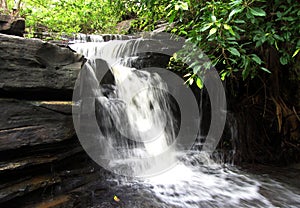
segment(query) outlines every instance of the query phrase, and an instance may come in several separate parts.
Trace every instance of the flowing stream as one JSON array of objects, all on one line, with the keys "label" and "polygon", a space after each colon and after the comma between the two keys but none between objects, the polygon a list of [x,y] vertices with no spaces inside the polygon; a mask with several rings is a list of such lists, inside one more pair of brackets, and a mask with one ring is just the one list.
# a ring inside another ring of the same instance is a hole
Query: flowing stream
[{"label": "flowing stream", "polygon": [[[96,42],[70,44],[71,49],[83,54],[89,60],[86,65],[85,78],[80,81],[89,83],[87,89],[81,88],[81,94],[89,94],[96,99],[88,109],[86,114],[95,113],[97,127],[101,135],[95,136],[100,148],[98,153],[105,159],[101,166],[111,171],[125,176],[116,175],[107,177],[106,182],[110,191],[99,195],[95,190],[93,207],[300,207],[300,186],[295,178],[300,176],[300,169],[296,168],[292,169],[294,178],[274,177],[274,174],[264,175],[264,171],[252,173],[233,166],[215,162],[204,152],[193,150],[183,153],[178,146],[173,145],[180,122],[175,114],[176,108],[172,107],[172,101],[168,95],[168,87],[159,74],[149,71],[137,70],[132,63],[138,59],[137,49],[143,40],[119,40],[103,42],[98,37]],[[113,75],[109,83],[101,83],[107,71]],[[120,201],[113,201],[112,196],[117,195]],[[135,178],[130,176],[148,176]],[[286,175],[289,170],[281,174]],[[105,73],[101,72],[106,67]]]}]

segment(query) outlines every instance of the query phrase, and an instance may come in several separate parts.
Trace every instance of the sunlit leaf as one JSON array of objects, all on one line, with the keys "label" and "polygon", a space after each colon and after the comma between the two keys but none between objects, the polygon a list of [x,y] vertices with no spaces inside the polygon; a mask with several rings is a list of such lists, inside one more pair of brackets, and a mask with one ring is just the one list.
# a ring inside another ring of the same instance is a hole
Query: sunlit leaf
[{"label": "sunlit leaf", "polygon": [[182,2],[181,7],[182,10],[188,10],[188,3],[186,2]]},{"label": "sunlit leaf", "polygon": [[223,25],[224,27],[224,29],[229,30],[231,27],[229,25],[225,24]]},{"label": "sunlit leaf", "polygon": [[294,57],[299,53],[300,49],[300,48],[298,49],[293,53],[292,57]]},{"label": "sunlit leaf", "polygon": [[235,35],[234,31],[233,31],[231,26],[227,24],[222,25],[225,27],[223,28],[227,30],[233,35]]},{"label": "sunlit leaf", "polygon": [[183,76],[184,77],[192,76],[191,75],[191,73],[188,73]]},{"label": "sunlit leaf", "polygon": [[209,36],[210,36],[216,33],[217,32],[217,28],[212,28],[209,32]]},{"label": "sunlit leaf", "polygon": [[215,25],[218,27],[222,26],[221,25],[221,23],[219,22],[215,22]]},{"label": "sunlit leaf", "polygon": [[213,15],[211,16],[212,22],[216,22],[216,16]]},{"label": "sunlit leaf", "polygon": [[197,77],[196,82],[197,86],[201,89],[203,88],[203,83],[201,78],[199,77]]},{"label": "sunlit leaf", "polygon": [[260,69],[268,73],[270,73],[272,72],[267,69],[268,68],[262,67],[260,67]]},{"label": "sunlit leaf", "polygon": [[189,85],[192,85],[194,81],[195,80],[191,77],[189,80]]},{"label": "sunlit leaf", "polygon": [[113,198],[115,200],[113,201],[120,202],[120,200],[115,194]]},{"label": "sunlit leaf", "polygon": [[226,72],[222,72],[221,75],[221,80],[224,81],[228,72],[229,71],[224,71]]}]

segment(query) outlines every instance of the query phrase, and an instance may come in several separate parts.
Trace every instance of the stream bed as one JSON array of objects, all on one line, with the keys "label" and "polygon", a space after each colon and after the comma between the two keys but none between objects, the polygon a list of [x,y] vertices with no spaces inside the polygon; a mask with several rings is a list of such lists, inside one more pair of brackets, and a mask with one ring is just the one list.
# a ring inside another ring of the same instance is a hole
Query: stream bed
[{"label": "stream bed", "polygon": [[[204,156],[200,153],[196,153],[186,161],[181,162],[171,169],[163,173],[150,178],[136,179],[117,176],[95,184],[93,195],[93,204],[91,207],[97,208],[112,207],[137,207],[135,208],[145,207],[229,207],[300,207],[300,183],[298,179],[300,175],[300,168],[296,166],[285,168],[272,167],[256,165],[252,166],[247,166],[242,168],[231,165],[220,165],[210,161],[205,164],[198,159]],[[120,201],[114,201],[113,196],[117,196]],[[106,182],[107,189],[101,189]]]}]

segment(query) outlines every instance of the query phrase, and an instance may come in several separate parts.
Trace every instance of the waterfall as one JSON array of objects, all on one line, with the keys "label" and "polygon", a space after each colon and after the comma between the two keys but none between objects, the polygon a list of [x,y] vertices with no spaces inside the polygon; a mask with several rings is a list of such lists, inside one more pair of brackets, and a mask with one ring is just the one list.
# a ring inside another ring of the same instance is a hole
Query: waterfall
[{"label": "waterfall", "polygon": [[[120,174],[127,175],[151,175],[159,169],[163,170],[168,167],[176,161],[174,143],[176,125],[177,125],[171,105],[168,93],[168,87],[159,74],[143,70],[138,70],[132,66],[137,57],[137,50],[145,40],[140,39],[136,40],[116,40],[108,42],[99,42],[77,43],[69,46],[74,50],[84,55],[88,60],[81,72],[80,77],[80,96],[87,97],[94,97],[94,109],[96,120],[100,133],[97,130],[99,147],[101,147],[98,151],[105,159],[109,160],[105,165],[108,169]],[[85,104],[82,100],[80,108],[89,111],[81,114],[81,117],[93,114],[93,104]],[[102,78],[108,74],[114,75],[109,83],[101,84]],[[86,125],[88,120],[80,121]],[[162,160],[157,158],[165,158]]]},{"label": "waterfall", "polygon": [[[116,187],[105,196],[100,199],[102,204],[104,198],[111,201],[111,193],[116,193],[125,207],[136,207],[147,206],[141,199],[145,196],[154,207],[273,207],[284,206],[293,204],[295,208],[300,206],[299,194],[289,187],[263,176],[256,176],[227,165],[217,163],[212,160],[208,150],[210,146],[215,146],[218,140],[212,139],[207,142],[207,138],[197,137],[197,131],[200,125],[197,121],[197,111],[192,111],[195,107],[186,96],[190,91],[185,91],[187,87],[182,87],[182,80],[174,82],[175,79],[169,79],[171,74],[158,73],[166,70],[157,70],[150,68],[139,71],[136,63],[142,53],[147,59],[147,50],[151,44],[165,52],[169,50],[172,44],[168,43],[164,45],[159,41],[138,39],[136,40],[117,40],[106,42],[100,42],[76,43],[70,46],[74,50],[84,55],[88,60],[84,65],[76,82],[73,97],[73,117],[75,129],[79,139],[86,152],[101,166],[115,173],[127,176],[151,176],[146,178],[116,177]],[[211,117],[217,114],[211,123],[218,123],[217,127],[223,127],[218,121],[222,119],[224,108],[204,105],[200,107],[201,112],[211,110]],[[221,101],[223,96],[218,96],[218,89],[211,87],[211,95],[216,97],[203,98],[215,104]],[[217,82],[207,82],[206,88],[214,86]],[[217,137],[220,132],[212,131],[211,138]],[[193,149],[189,148],[189,143],[197,141]],[[172,95],[178,104],[177,108],[173,106]],[[235,134],[235,124],[230,131]],[[174,88],[169,84],[179,84]],[[137,206],[135,202],[140,202]],[[189,149],[189,152],[183,151]]]},{"label": "waterfall", "polygon": [[86,34],[78,33],[73,35],[73,38],[68,38],[69,40],[69,44],[78,43],[84,43],[91,42],[96,43],[108,41],[113,40],[124,40],[133,39],[137,37],[127,35],[111,34],[100,34],[102,35]]},{"label": "waterfall", "polygon": [[80,34],[75,34],[74,33],[72,42],[75,43],[79,43],[94,42],[104,42],[104,40],[102,36],[100,35],[89,35],[78,33]]}]

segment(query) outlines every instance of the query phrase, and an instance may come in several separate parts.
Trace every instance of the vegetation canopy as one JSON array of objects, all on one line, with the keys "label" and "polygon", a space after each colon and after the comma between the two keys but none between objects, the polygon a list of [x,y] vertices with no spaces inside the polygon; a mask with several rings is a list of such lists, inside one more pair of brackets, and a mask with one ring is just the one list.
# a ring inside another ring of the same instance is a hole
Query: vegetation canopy
[{"label": "vegetation canopy", "polygon": [[[109,0],[94,1],[90,0],[21,0],[17,1],[7,0],[1,0],[2,12],[14,10],[26,19],[27,29],[29,33],[44,31],[62,33],[115,33],[117,23],[125,19],[133,19],[132,24],[133,31],[152,30],[161,22],[168,22],[174,25],[171,32],[185,37],[208,54],[214,66],[218,65],[222,67],[221,78],[234,77],[235,72],[242,72],[242,79],[252,78],[262,72],[271,73],[271,70],[266,62],[264,51],[265,47],[273,47],[280,55],[279,59],[282,65],[292,64],[295,56],[299,53],[300,47],[299,33],[300,29],[300,5],[298,1],[289,0],[285,1],[275,0],[271,1],[263,0],[214,0],[210,1],[194,0],[117,0],[113,1]],[[193,71],[189,71],[190,77],[198,82],[196,74],[204,68],[195,62]],[[185,58],[190,59],[194,54],[189,53]]]}]

